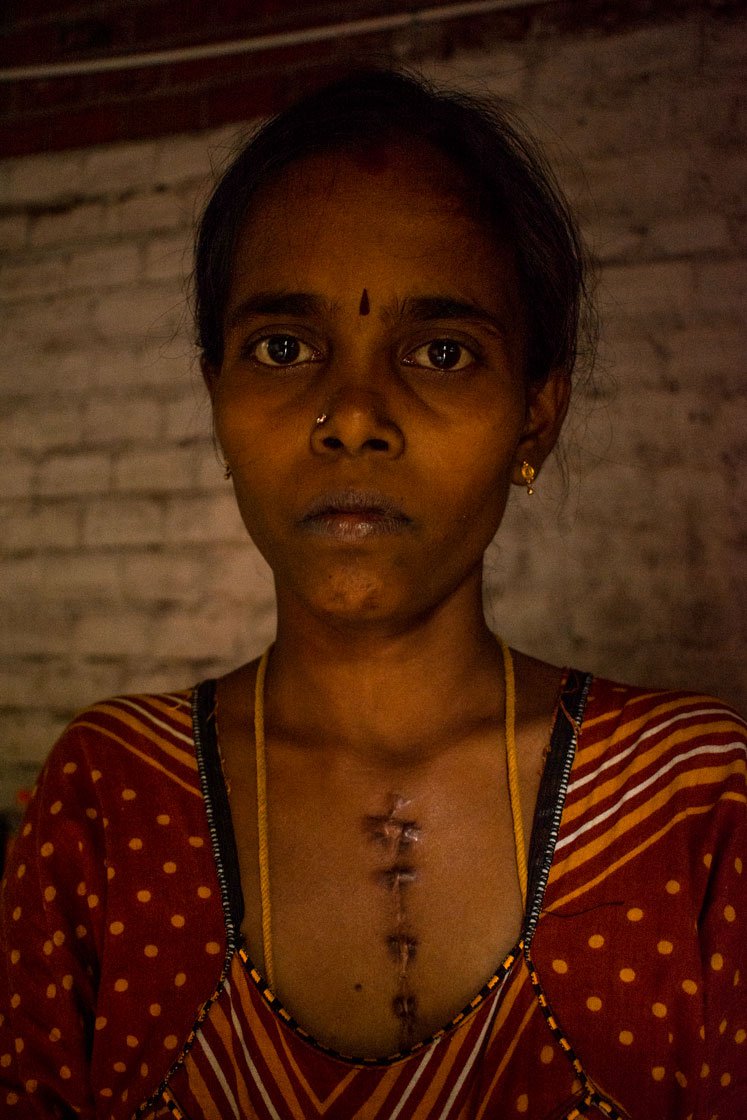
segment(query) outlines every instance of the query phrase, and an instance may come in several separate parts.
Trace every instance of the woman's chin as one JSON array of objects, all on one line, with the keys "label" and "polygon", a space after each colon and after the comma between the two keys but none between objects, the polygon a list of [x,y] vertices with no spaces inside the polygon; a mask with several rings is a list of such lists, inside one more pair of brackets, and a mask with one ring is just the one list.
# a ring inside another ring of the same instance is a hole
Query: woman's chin
[{"label": "woman's chin", "polygon": [[414,594],[405,590],[375,571],[342,569],[326,573],[316,580],[305,579],[287,595],[278,587],[278,612],[289,622],[292,615],[305,616],[319,624],[327,624],[337,628],[361,628],[391,624],[399,629],[412,611]]}]

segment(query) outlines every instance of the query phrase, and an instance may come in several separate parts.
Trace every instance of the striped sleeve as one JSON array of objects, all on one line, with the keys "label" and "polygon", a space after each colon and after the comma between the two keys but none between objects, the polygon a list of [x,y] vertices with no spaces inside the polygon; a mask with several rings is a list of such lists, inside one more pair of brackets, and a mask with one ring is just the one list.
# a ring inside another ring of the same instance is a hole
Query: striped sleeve
[{"label": "striped sleeve", "polygon": [[196,763],[189,693],[119,697],[98,704],[77,716],[50,754],[9,859],[0,914],[4,961],[0,966],[0,1115],[20,1119],[104,1115],[119,1120],[153,1092],[172,1062],[175,1048],[191,1027],[198,1007],[214,987],[225,953],[225,926]]},{"label": "striped sleeve", "polygon": [[650,1093],[651,1115],[693,1116],[695,1120],[736,1120],[747,1094],[747,1026],[744,995],[747,884],[744,873],[747,752],[747,727],[733,711],[713,698],[686,693],[644,691],[596,679],[592,687],[569,785],[546,900],[550,921],[547,951],[559,956],[572,938],[574,942],[564,957],[577,982],[565,1015],[603,1085],[625,1103],[632,1091]]}]

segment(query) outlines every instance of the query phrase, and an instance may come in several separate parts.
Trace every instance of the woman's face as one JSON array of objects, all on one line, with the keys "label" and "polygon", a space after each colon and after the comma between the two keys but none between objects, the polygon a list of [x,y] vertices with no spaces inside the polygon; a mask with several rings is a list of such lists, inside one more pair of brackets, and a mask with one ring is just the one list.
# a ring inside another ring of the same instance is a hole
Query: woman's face
[{"label": "woman's face", "polygon": [[444,188],[443,158],[426,144],[391,145],[364,159],[335,154],[309,158],[291,167],[255,200],[237,251],[226,316],[224,361],[219,371],[206,370],[213,398],[216,431],[231,469],[240,510],[250,534],[275,573],[279,613],[294,609],[346,623],[405,625],[458,594],[480,595],[482,557],[500,522],[510,488],[524,458],[538,466],[552,445],[565,403],[564,379],[552,378],[540,392],[527,395],[523,377],[524,328],[518,281],[511,253],[463,208],[451,170]]}]

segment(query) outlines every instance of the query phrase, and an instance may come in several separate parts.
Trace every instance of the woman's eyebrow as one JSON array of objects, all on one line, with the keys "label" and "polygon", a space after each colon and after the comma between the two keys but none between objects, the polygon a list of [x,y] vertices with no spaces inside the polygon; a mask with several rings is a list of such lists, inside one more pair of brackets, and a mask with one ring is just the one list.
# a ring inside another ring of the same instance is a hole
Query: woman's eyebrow
[{"label": "woman's eyebrow", "polygon": [[233,309],[228,317],[226,326],[229,330],[248,318],[258,315],[284,315],[298,317],[318,315],[331,310],[330,304],[320,296],[302,292],[269,291],[256,293],[243,300]]},{"label": "woman's eyebrow", "polygon": [[466,320],[479,322],[491,327],[502,335],[508,334],[508,324],[498,315],[475,303],[442,296],[427,296],[423,297],[409,297],[399,302],[393,316],[400,320],[411,319],[421,323],[436,320]]}]

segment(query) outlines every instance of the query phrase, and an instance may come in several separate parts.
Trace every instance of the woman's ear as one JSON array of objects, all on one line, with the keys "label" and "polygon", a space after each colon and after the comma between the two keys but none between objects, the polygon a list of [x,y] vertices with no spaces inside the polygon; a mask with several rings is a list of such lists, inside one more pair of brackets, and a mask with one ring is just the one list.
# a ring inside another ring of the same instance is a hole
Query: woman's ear
[{"label": "woman's ear", "polygon": [[528,390],[526,420],[516,450],[516,455],[512,473],[512,482],[518,485],[526,485],[526,479],[522,474],[522,464],[527,461],[536,473],[555,446],[569,405],[571,390],[571,380],[566,370],[561,368],[551,370],[546,380],[538,385],[531,385]]}]

